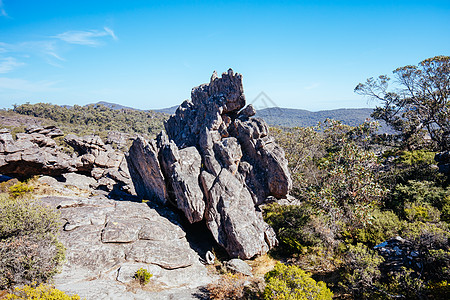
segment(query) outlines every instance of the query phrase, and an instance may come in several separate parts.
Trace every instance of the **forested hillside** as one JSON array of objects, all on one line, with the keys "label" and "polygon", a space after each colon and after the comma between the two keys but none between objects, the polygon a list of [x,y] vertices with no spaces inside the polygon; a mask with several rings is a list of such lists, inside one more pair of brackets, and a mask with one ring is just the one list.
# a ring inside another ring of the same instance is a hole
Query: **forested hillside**
[{"label": "forested hillside", "polygon": [[256,116],[264,119],[268,124],[272,126],[295,127],[303,127],[314,126],[321,122],[325,121],[327,119],[332,119],[341,121],[347,125],[356,126],[362,123],[369,118],[373,110],[368,108],[356,109],[346,109],[326,110],[314,112],[298,109],[292,109],[273,107],[274,108],[269,108],[258,110]]},{"label": "forested hillside", "polygon": [[105,135],[109,131],[118,131],[133,134],[141,134],[149,136],[154,136],[162,130],[163,126],[163,122],[169,115],[151,111],[144,111],[120,108],[122,109],[117,109],[109,108],[101,104],[94,104],[86,106],[79,106],[67,107],[43,103],[36,104],[25,104],[13,107],[13,112],[23,115],[36,117],[44,119],[48,122],[58,126],[66,133],[85,134],[97,134],[101,136]]}]

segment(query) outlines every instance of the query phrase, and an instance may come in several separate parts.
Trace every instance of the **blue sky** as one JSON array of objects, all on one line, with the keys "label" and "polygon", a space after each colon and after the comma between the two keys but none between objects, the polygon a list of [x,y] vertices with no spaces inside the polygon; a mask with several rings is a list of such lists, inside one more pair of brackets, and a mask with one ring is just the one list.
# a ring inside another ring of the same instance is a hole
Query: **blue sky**
[{"label": "blue sky", "polygon": [[[12,104],[47,102],[56,104],[83,105],[100,101],[107,101],[143,109],[162,108],[177,105],[190,96],[191,88],[208,81],[213,71],[224,72],[230,67],[244,76],[244,88],[249,104],[262,92],[268,95],[275,105],[316,111],[325,109],[371,107],[375,105],[353,92],[354,87],[368,77],[389,74],[397,67],[412,64],[436,55],[450,55],[450,1],[261,1],[122,1],[0,0],[0,108],[11,108]],[[265,105],[256,101],[255,105],[261,108]]]}]

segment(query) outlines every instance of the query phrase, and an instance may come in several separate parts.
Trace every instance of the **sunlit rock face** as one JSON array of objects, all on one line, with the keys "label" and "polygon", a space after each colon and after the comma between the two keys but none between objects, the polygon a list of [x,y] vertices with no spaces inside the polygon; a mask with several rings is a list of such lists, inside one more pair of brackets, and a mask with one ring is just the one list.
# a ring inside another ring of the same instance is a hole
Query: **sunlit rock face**
[{"label": "sunlit rock face", "polygon": [[[246,106],[241,74],[236,74],[230,69],[219,78],[214,71],[209,84],[203,84],[192,89],[191,100],[185,100],[165,124],[166,132],[162,132],[157,138],[156,142],[149,142],[154,150],[145,152],[139,143],[134,143],[130,151],[129,164],[132,168],[131,174],[137,174],[134,186],[146,186],[144,196],[158,195],[152,198],[161,202],[170,201],[180,209],[191,223],[204,220],[217,242],[224,247],[231,256],[247,259],[266,252],[277,243],[274,231],[263,220],[261,212],[258,207],[267,197],[284,198],[291,188],[292,184],[284,152],[269,135],[268,126],[262,119],[253,118],[255,111],[251,104]],[[153,170],[160,169],[166,185],[155,184],[155,179],[148,176],[146,170]],[[144,160],[149,162],[151,166],[141,166]],[[162,197],[165,187],[168,199]],[[144,158],[147,154],[158,159]],[[139,163],[132,162],[139,159]]]}]

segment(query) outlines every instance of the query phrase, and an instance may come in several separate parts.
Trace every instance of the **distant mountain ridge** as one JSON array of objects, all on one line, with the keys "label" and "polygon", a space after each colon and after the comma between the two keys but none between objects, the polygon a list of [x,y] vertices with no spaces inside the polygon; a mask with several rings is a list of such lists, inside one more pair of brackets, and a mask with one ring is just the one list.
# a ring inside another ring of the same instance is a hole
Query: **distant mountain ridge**
[{"label": "distant mountain ridge", "polygon": [[257,110],[256,117],[259,117],[265,120],[269,125],[273,126],[296,127],[305,127],[314,126],[321,122],[325,121],[327,118],[342,121],[345,125],[355,126],[360,124],[369,118],[374,109],[367,108],[327,110],[312,112],[307,110],[274,107]]},{"label": "distant mountain ridge", "polygon": [[[266,121],[268,125],[272,126],[293,127],[305,127],[314,126],[321,122],[325,121],[327,118],[342,121],[345,125],[355,126],[360,124],[370,117],[370,116],[374,109],[368,108],[346,108],[313,112],[307,110],[275,107],[274,107],[257,110],[256,117],[260,117]],[[140,110],[134,108],[103,101],[96,103],[112,109],[125,109]],[[169,114],[174,114],[178,106],[178,105],[167,108],[159,109],[152,109],[152,111]]]},{"label": "distant mountain ridge", "polygon": [[129,107],[118,104],[104,101],[100,101],[100,102],[95,103],[95,105],[102,105],[111,109],[116,110],[124,109],[137,110],[141,111],[140,109]]}]

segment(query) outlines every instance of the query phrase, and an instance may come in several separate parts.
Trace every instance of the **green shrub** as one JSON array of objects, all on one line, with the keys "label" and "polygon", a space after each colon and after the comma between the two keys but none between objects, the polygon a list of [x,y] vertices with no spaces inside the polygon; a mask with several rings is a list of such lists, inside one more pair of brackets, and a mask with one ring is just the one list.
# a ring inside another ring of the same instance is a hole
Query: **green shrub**
[{"label": "green shrub", "polygon": [[144,268],[141,268],[137,270],[134,276],[134,278],[138,280],[141,285],[145,285],[149,283],[151,277],[153,277],[153,273],[152,275],[148,270]]},{"label": "green shrub", "polygon": [[34,190],[34,187],[31,186],[26,183],[22,182],[19,182],[13,185],[14,186],[9,187],[9,194],[14,198],[18,198],[30,193]]},{"label": "green shrub", "polygon": [[413,203],[405,203],[404,213],[407,220],[411,222],[417,221],[428,222],[439,222],[440,218],[440,214],[439,210],[428,203],[413,202]]},{"label": "green shrub", "polygon": [[309,208],[304,205],[281,205],[274,203],[264,207],[264,219],[275,231],[280,242],[279,250],[289,254],[303,253],[307,247],[312,247],[314,246],[327,248],[334,244],[334,234],[327,226],[323,217],[317,215]]},{"label": "green shrub", "polygon": [[413,223],[406,223],[402,230],[402,236],[410,240],[419,254],[423,265],[421,269],[420,268],[421,277],[424,281],[435,282],[440,282],[445,281],[450,282],[450,231],[447,224],[443,223],[431,223],[415,222]]},{"label": "green shrub", "polygon": [[450,299],[450,282],[449,282],[445,280],[438,282],[429,284],[427,288],[428,288],[428,294],[430,295],[431,299]]},{"label": "green shrub", "polygon": [[348,292],[352,293],[355,299],[370,298],[374,292],[373,288],[381,276],[381,272],[379,268],[380,264],[385,260],[374,251],[368,248],[363,244],[359,243],[356,245],[348,245],[348,249],[344,257],[344,280],[339,284]]},{"label": "green shrub", "polygon": [[[450,189],[436,186],[435,182],[410,180],[405,184],[398,184],[394,189],[391,196],[392,200],[391,201],[397,205],[396,209],[399,214],[405,216],[406,218],[413,216],[412,220],[416,220],[414,217],[416,216],[421,220],[426,221],[430,217],[435,217],[435,211],[430,211],[430,205],[442,211],[443,209],[442,220],[450,220],[448,208],[450,208]],[[416,203],[413,205],[418,208],[411,208],[411,203]],[[408,202],[410,207],[405,207]],[[405,208],[410,210],[406,212]]]},{"label": "green shrub", "polygon": [[400,163],[408,165],[417,165],[419,164],[430,165],[435,163],[434,159],[435,155],[435,152],[433,152],[422,150],[415,150],[411,151],[401,151],[399,156],[397,160],[398,163]]},{"label": "green shrub", "polygon": [[62,263],[64,259],[64,247],[57,241],[57,235],[59,228],[59,218],[57,213],[51,209],[43,206],[36,201],[24,199],[14,199],[3,195],[0,195],[0,289],[4,289],[19,284],[29,284],[35,281],[38,283],[47,281],[55,274]]},{"label": "green shrub", "polygon": [[14,178],[7,181],[1,182],[0,185],[0,193],[9,193],[9,191],[10,187],[20,182],[18,180]]},{"label": "green shrub", "polygon": [[426,283],[418,275],[414,270],[405,268],[403,267],[401,270],[389,275],[388,283],[383,286],[383,287],[389,294],[394,295],[398,298],[403,299],[409,299],[414,300],[425,299],[426,287]]},{"label": "green shrub", "polygon": [[426,237],[430,240],[432,236],[434,240],[447,241],[450,237],[450,233],[448,224],[442,222],[440,223],[426,223],[419,221],[415,222],[404,222],[401,229],[400,234],[403,238],[414,241],[419,242],[422,237]]},{"label": "green shrub", "polygon": [[308,274],[296,266],[287,266],[281,263],[277,263],[272,271],[268,272],[264,277],[266,282],[266,287],[264,291],[264,299],[269,300],[286,300],[309,299],[332,299],[333,294],[326,286],[324,282],[317,282]]},{"label": "green shrub", "polygon": [[354,238],[351,242],[355,241],[370,245],[372,247],[388,239],[397,235],[400,229],[402,224],[397,216],[394,212],[390,211],[382,211],[378,209],[374,209],[370,214],[371,216],[365,227],[356,229],[354,234]]},{"label": "green shrub", "polygon": [[38,286],[34,287],[26,285],[20,288],[15,288],[14,292],[6,296],[6,300],[24,300],[28,299],[39,300],[78,300],[81,298],[77,295],[69,296],[62,291],[47,285],[41,284]]},{"label": "green shrub", "polygon": [[450,223],[450,195],[447,195],[442,201],[442,206],[440,210],[441,214],[441,218],[440,216],[441,221],[446,221],[444,222]]}]

